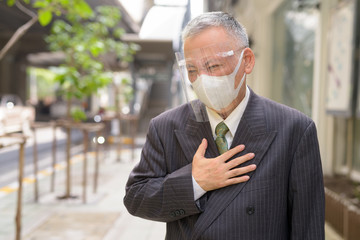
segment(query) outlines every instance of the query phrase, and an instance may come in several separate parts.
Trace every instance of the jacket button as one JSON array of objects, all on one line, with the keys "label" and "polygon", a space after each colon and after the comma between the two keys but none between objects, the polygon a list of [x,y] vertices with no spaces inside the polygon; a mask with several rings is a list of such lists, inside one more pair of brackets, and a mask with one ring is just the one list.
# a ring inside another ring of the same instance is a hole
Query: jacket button
[{"label": "jacket button", "polygon": [[177,217],[183,215],[185,215],[185,210],[184,209],[181,209],[177,210],[170,212],[170,216],[173,217]]},{"label": "jacket button", "polygon": [[180,209],[180,215],[185,215],[185,210],[184,209]]},{"label": "jacket button", "polygon": [[246,210],[247,214],[250,215],[254,214],[255,210],[255,208],[251,206],[249,207],[247,207]]}]

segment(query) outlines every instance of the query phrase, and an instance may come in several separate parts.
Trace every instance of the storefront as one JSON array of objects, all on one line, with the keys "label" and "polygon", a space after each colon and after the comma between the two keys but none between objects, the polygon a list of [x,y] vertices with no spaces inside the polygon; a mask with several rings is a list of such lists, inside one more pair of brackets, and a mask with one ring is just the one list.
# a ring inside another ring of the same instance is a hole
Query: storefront
[{"label": "storefront", "polygon": [[[232,12],[246,27],[251,40],[251,47],[255,53],[256,63],[254,71],[248,78],[248,84],[259,94],[295,108],[310,116],[315,122],[317,127],[327,194],[327,202],[326,209],[327,221],[343,239],[357,239],[360,233],[356,224],[360,224],[360,213],[359,209],[360,195],[360,133],[359,48],[359,0],[275,0],[271,1],[251,0],[236,1],[228,11]],[[335,192],[336,187],[341,191]]]},{"label": "storefront", "polygon": [[356,13],[356,1],[340,0],[321,1],[311,0],[304,1],[286,0],[277,0],[266,3],[262,1],[239,1],[233,11],[236,16],[247,28],[256,57],[256,66],[253,74],[249,78],[248,84],[260,94],[300,110],[312,118],[317,124],[319,139],[323,161],[324,174],[331,176],[337,174],[345,175],[356,181],[360,181],[360,147],[360,125],[359,114],[356,115],[355,107],[359,109],[357,88],[359,80],[358,65],[355,54],[359,44],[355,25],[358,17]]}]

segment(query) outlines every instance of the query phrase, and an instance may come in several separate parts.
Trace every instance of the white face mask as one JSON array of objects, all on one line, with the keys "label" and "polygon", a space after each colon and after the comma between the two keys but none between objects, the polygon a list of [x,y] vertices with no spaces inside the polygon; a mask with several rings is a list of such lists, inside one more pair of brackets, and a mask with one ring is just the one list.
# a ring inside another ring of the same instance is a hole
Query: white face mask
[{"label": "white face mask", "polygon": [[193,88],[199,99],[203,103],[210,108],[215,110],[219,112],[224,108],[230,105],[237,96],[246,76],[245,72],[241,80],[236,89],[235,88],[235,77],[238,71],[242,61],[243,57],[244,50],[243,50],[239,59],[238,63],[235,68],[231,74],[222,76],[211,76],[203,74],[198,77],[192,84]]}]

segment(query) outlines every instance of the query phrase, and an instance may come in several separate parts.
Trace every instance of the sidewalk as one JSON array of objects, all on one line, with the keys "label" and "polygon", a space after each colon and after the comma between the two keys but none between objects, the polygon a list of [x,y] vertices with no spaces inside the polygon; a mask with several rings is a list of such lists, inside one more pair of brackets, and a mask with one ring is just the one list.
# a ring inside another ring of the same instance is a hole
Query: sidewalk
[{"label": "sidewalk", "polygon": [[[165,233],[165,224],[141,219],[129,215],[123,204],[123,197],[125,193],[125,185],[129,174],[133,167],[139,160],[141,148],[135,150],[134,159],[131,159],[131,150],[125,148],[121,154],[121,162],[116,161],[115,151],[104,152],[101,158],[98,190],[96,194],[93,193],[93,179],[94,159],[89,153],[88,173],[87,204],[82,203],[82,173],[83,161],[79,160],[72,164],[72,194],[79,197],[74,199],[60,200],[56,197],[64,195],[65,189],[65,170],[56,173],[56,185],[54,194],[50,192],[50,177],[44,177],[39,182],[40,196],[39,203],[34,202],[33,184],[28,184],[23,188],[22,223],[22,239],[29,240],[128,240],[134,239],[155,240],[164,239]],[[17,192],[16,191],[0,198],[0,240],[15,240],[15,223],[16,201]]]},{"label": "sidewalk", "polygon": [[[140,158],[141,148],[136,148],[134,156],[131,160],[131,149],[124,149],[121,154],[121,161],[117,163],[115,151],[103,151],[100,160],[100,169],[98,191],[95,195],[93,190],[94,157],[89,153],[88,173],[87,204],[82,204],[82,172],[83,162],[80,156],[73,156],[72,173],[72,194],[79,197],[74,199],[60,200],[56,197],[64,195],[65,190],[65,169],[56,172],[56,185],[55,192],[50,193],[50,175],[39,180],[40,199],[38,204],[34,202],[34,195],[33,184],[26,184],[23,189],[22,234],[22,240],[157,240],[164,239],[165,233],[165,224],[133,217],[128,213],[123,204],[124,189],[129,173]],[[15,217],[17,192],[15,191],[4,196],[0,196],[0,240],[15,240]],[[340,240],[341,238],[332,230],[330,226],[326,225],[326,240]],[[142,138],[137,140],[144,141]]]}]

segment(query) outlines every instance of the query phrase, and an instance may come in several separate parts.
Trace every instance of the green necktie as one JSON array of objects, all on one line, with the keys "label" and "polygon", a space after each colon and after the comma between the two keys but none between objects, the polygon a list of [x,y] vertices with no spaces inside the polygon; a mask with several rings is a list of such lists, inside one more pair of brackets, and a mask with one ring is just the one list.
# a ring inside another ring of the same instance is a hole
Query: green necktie
[{"label": "green necktie", "polygon": [[215,129],[216,139],[215,141],[220,154],[222,154],[228,150],[228,146],[227,141],[225,137],[225,135],[228,131],[229,130],[225,123],[224,122],[220,122],[216,127]]}]

